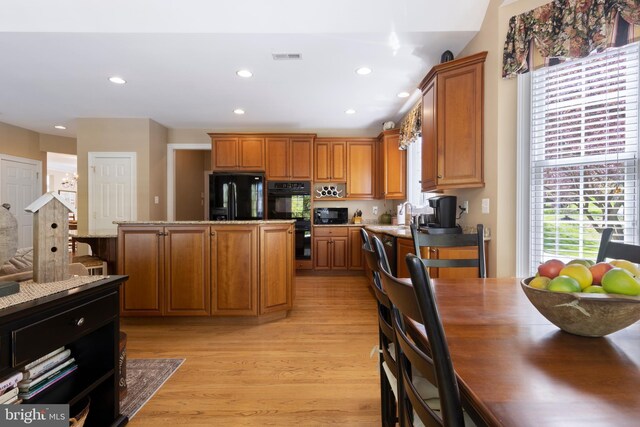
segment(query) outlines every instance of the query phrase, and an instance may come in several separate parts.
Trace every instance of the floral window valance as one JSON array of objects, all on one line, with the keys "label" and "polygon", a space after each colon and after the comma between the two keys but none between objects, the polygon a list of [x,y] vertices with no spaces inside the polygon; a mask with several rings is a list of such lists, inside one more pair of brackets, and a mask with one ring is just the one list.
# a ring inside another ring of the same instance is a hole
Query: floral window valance
[{"label": "floral window valance", "polygon": [[412,143],[421,137],[421,131],[422,103],[418,102],[407,114],[403,119],[400,125],[399,138],[399,143],[400,149],[405,150]]},{"label": "floral window valance", "polygon": [[536,53],[547,66],[564,59],[584,57],[595,51],[601,51],[608,47],[621,46],[638,39],[640,20],[640,0],[556,0],[550,3],[511,18],[503,55],[503,77],[509,78],[521,73],[525,73],[539,64],[534,57]]}]

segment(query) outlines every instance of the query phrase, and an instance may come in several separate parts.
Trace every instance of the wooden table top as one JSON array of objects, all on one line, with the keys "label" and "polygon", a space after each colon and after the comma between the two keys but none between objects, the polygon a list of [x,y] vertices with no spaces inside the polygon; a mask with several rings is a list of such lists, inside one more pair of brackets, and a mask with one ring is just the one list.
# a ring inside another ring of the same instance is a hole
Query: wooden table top
[{"label": "wooden table top", "polygon": [[508,426],[637,426],[640,421],[640,322],[620,331],[601,338],[580,337],[563,332],[539,314],[526,297],[519,284],[519,279],[433,279],[435,294],[455,369],[461,381],[461,393],[490,424]]}]

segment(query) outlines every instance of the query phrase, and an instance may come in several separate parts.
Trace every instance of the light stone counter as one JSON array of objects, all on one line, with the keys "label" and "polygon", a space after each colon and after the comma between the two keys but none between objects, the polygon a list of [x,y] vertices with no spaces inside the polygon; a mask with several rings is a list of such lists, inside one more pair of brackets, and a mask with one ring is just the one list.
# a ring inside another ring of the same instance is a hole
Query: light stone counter
[{"label": "light stone counter", "polygon": [[249,220],[245,221],[241,220],[227,221],[203,221],[192,220],[190,221],[114,221],[113,224],[124,225],[160,225],[164,226],[177,225],[241,225],[245,224],[249,225],[272,224],[292,224],[296,222],[295,220]]}]

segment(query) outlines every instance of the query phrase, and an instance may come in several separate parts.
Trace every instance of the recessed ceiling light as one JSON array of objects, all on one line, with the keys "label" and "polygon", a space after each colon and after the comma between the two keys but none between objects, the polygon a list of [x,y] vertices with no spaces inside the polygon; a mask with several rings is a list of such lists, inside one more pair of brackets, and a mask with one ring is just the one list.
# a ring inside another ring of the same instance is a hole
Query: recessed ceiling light
[{"label": "recessed ceiling light", "polygon": [[66,130],[67,128],[65,126],[61,125],[55,125],[54,128],[57,129],[62,130]]},{"label": "recessed ceiling light", "polygon": [[373,70],[367,67],[361,67],[356,70],[356,72],[357,74],[362,75],[367,75],[371,73],[372,71]]},{"label": "recessed ceiling light", "polygon": [[251,71],[244,69],[236,71],[236,74],[241,77],[246,78],[252,77],[252,75],[253,75]]},{"label": "recessed ceiling light", "polygon": [[238,115],[242,115],[246,113],[245,112],[243,109],[237,108],[238,109],[234,109],[233,112]]},{"label": "recessed ceiling light", "polygon": [[127,81],[122,78],[117,76],[114,76],[109,78],[109,81],[115,84],[125,84],[126,82]]},{"label": "recessed ceiling light", "polygon": [[345,112],[345,114],[351,115],[356,113],[356,110],[352,109],[347,109]]},{"label": "recessed ceiling light", "polygon": [[402,98],[406,98],[410,96],[410,93],[408,92],[401,92],[397,94],[397,97]]}]

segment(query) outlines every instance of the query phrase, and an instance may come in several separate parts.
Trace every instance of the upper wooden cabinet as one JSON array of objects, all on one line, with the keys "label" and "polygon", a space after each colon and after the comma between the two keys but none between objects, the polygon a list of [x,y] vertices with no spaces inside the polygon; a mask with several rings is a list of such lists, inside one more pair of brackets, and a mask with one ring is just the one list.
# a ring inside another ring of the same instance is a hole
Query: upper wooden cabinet
[{"label": "upper wooden cabinet", "polygon": [[264,171],[266,160],[265,138],[260,135],[213,134],[209,134],[212,141],[212,170],[217,171]]},{"label": "upper wooden cabinet", "polygon": [[399,128],[382,132],[379,136],[378,149],[378,189],[377,193],[379,198],[388,199],[406,199],[406,150],[399,150]]},{"label": "upper wooden cabinet", "polygon": [[432,68],[420,85],[423,95],[422,140],[422,191],[429,191],[446,189],[483,187],[483,115],[484,63],[487,52],[482,52],[474,55],[440,64]]},{"label": "upper wooden cabinet", "polygon": [[377,176],[376,165],[376,151],[377,145],[375,139],[358,139],[347,141],[347,166],[346,195],[347,199],[374,199],[376,196],[376,180]]},{"label": "upper wooden cabinet", "polygon": [[316,138],[314,146],[314,182],[344,182],[347,178],[346,174],[347,152],[347,143],[344,139],[322,138]]},{"label": "upper wooden cabinet", "polygon": [[307,135],[293,136],[283,135],[281,136],[270,136],[266,137],[267,162],[266,163],[266,175],[268,180],[312,180],[313,151],[312,147],[314,135]]}]

